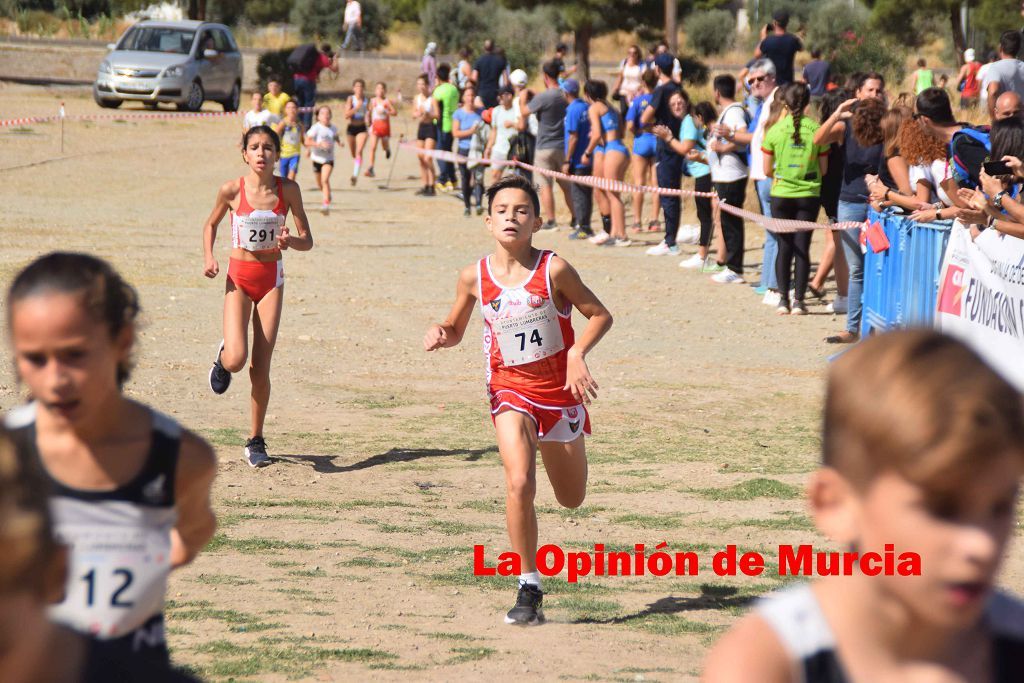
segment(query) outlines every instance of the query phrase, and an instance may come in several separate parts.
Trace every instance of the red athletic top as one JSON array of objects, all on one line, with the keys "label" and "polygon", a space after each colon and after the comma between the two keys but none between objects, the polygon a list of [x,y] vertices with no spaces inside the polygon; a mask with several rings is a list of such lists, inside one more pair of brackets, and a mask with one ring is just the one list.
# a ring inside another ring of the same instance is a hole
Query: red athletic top
[{"label": "red athletic top", "polygon": [[240,177],[239,182],[239,199],[238,206],[231,217],[232,231],[232,246],[250,251],[266,251],[278,249],[276,240],[285,224],[288,208],[283,197],[283,183],[281,178],[276,178],[276,183],[278,202],[272,210],[254,209],[248,202],[245,190],[245,177]]},{"label": "red athletic top", "polygon": [[488,364],[487,383],[490,396],[501,390],[514,391],[542,406],[557,407],[576,406],[579,402],[565,386],[567,371],[567,353],[574,343],[574,334],[571,322],[571,304],[560,310],[553,303],[549,270],[553,252],[541,251],[534,268],[526,280],[518,285],[506,287],[497,282],[490,270],[488,257],[478,262],[479,297],[485,324],[483,338]]},{"label": "red athletic top", "polygon": [[967,64],[968,68],[967,72],[964,78],[964,85],[960,96],[971,98],[977,97],[980,93],[980,85],[977,78],[977,74],[981,66],[980,62],[971,62]]}]

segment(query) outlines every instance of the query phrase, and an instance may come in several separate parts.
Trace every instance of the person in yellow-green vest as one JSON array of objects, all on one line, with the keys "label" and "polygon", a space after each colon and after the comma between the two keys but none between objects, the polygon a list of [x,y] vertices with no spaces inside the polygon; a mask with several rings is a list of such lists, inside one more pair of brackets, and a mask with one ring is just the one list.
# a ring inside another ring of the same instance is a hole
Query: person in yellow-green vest
[{"label": "person in yellow-green vest", "polygon": [[934,85],[934,72],[930,69],[926,68],[926,61],[923,57],[917,60],[918,69],[913,73],[913,87],[915,95],[919,94],[924,90]]}]

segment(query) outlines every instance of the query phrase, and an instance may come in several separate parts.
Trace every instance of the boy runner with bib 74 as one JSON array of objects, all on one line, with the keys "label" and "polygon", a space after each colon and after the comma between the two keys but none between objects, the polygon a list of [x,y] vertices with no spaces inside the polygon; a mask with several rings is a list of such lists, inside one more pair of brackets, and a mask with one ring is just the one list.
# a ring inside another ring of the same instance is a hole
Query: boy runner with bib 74
[{"label": "boy runner with bib 74", "polygon": [[[539,198],[533,185],[521,176],[508,176],[487,189],[488,213],[485,222],[497,242],[494,253],[461,270],[455,303],[445,322],[431,326],[423,339],[426,351],[458,345],[477,304],[484,318],[484,349],[488,360],[487,389],[507,486],[506,519],[512,550],[519,555],[523,568],[516,605],[506,614],[506,624],[531,625],[543,622],[541,583],[535,562],[539,539],[534,502],[536,487],[536,453],[538,446],[558,503],[572,509],[582,504],[586,493],[587,467],[584,435],[591,433],[587,407],[597,388],[584,359],[612,325],[612,315],[569,264],[550,251],[534,248],[531,237],[541,228]],[[575,339],[571,319],[573,306],[589,320],[579,339]]]}]

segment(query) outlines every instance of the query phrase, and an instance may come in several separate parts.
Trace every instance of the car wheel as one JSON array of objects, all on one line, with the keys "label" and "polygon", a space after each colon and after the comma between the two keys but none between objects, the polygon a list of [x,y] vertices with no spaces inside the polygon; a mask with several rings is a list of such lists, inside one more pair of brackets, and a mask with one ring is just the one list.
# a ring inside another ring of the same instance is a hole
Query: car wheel
[{"label": "car wheel", "polygon": [[196,112],[200,110],[205,98],[205,94],[202,86],[197,79],[191,84],[186,101],[178,105],[179,109],[192,112]]},{"label": "car wheel", "polygon": [[95,94],[94,95],[94,100],[100,107],[107,108],[117,108],[121,106],[123,100],[117,99],[111,99],[103,98]]},{"label": "car wheel", "polygon": [[231,93],[228,98],[221,103],[224,111],[227,112],[237,112],[240,104],[240,85],[237,81],[233,87]]}]

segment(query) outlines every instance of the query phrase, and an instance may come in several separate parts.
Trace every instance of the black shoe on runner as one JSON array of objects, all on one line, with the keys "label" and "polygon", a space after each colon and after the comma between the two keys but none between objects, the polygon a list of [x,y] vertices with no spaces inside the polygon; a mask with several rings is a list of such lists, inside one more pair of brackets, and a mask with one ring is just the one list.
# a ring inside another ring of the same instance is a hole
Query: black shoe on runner
[{"label": "black shoe on runner", "polygon": [[224,347],[224,342],[222,341],[218,350],[217,358],[215,360],[209,374],[209,383],[212,391],[219,395],[225,393],[230,385],[232,377],[231,373],[225,369],[221,362],[220,357]]},{"label": "black shoe on runner", "polygon": [[244,451],[245,458],[250,467],[257,468],[268,466],[271,462],[266,450],[266,444],[263,436],[257,436],[249,439],[246,443]]},{"label": "black shoe on runner", "polygon": [[531,584],[521,584],[518,592],[516,604],[507,614],[505,618],[505,624],[526,626],[542,624],[545,619],[542,609],[543,593],[540,588]]}]

